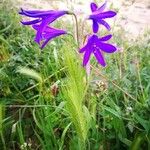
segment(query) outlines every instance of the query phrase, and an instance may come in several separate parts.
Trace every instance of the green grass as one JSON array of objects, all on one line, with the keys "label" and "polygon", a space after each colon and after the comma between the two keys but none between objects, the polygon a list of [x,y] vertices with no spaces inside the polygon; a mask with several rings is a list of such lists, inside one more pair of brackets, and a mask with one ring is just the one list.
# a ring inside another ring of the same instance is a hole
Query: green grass
[{"label": "green grass", "polygon": [[[108,67],[102,68],[92,59],[93,64],[95,69],[91,72],[91,76],[87,80],[85,71],[81,64],[80,56],[75,51],[77,48],[76,44],[71,36],[58,38],[49,43],[45,49],[41,51],[38,46],[33,40],[34,36],[33,30],[28,27],[21,26],[19,22],[20,18],[15,9],[9,10],[11,4],[6,3],[0,6],[0,147],[4,150],[19,150],[17,149],[32,150],[40,149],[47,150],[61,150],[65,149],[76,150],[80,149],[99,150],[109,150],[132,149],[130,150],[150,149],[150,71],[150,45],[149,30],[135,41],[129,43],[123,36],[123,31],[114,34],[114,42],[123,47],[123,51],[114,54],[110,56],[106,56]],[[56,25],[61,26],[61,23]]]}]

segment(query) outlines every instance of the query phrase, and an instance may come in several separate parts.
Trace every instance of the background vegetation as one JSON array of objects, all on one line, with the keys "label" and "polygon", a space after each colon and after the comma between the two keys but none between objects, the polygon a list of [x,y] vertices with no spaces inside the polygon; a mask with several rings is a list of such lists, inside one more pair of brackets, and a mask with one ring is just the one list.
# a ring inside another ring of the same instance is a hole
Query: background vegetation
[{"label": "background vegetation", "polygon": [[[91,74],[90,79],[86,80],[86,74],[84,69],[81,65],[81,61],[75,51],[77,48],[75,41],[71,36],[59,38],[53,41],[42,51],[39,48],[33,41],[34,33],[32,29],[24,27],[20,25],[20,19],[16,9],[12,8],[10,3],[3,5],[0,1],[0,149],[7,150],[16,150],[20,149],[25,150],[56,150],[68,149],[73,150],[83,149],[96,150],[113,150],[128,149],[135,150],[150,149],[150,58],[150,39],[148,30],[142,37],[140,37],[135,41],[128,42],[123,33],[123,28],[119,32],[114,34],[114,41],[121,49],[119,52],[111,56],[106,56],[108,66],[104,68],[99,67],[93,59],[94,68]],[[56,24],[58,27],[60,24]]]}]

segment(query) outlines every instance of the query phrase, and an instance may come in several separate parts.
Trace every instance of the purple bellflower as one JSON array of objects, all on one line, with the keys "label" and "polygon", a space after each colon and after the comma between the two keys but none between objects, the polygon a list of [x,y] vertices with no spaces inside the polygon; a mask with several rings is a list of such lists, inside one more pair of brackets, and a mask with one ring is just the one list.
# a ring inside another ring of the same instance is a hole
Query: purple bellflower
[{"label": "purple bellflower", "polygon": [[20,22],[24,25],[38,25],[37,32],[35,39],[35,40],[39,45],[40,43],[40,41],[43,40],[42,34],[43,32],[47,32],[48,27],[47,26],[51,23],[53,22],[60,17],[66,14],[68,14],[68,11],[58,11],[54,10],[44,11],[35,10],[29,11],[21,9],[22,10],[18,13],[21,15],[22,15],[33,18],[33,20],[31,21],[22,21]]},{"label": "purple bellflower", "polygon": [[104,19],[109,18],[111,18],[115,16],[116,14],[116,12],[112,11],[104,11],[106,7],[107,1],[100,7],[99,7],[95,4],[97,3],[91,3],[91,9],[92,13],[89,17],[88,19],[91,19],[93,22],[93,32],[96,33],[97,33],[99,28],[99,24],[100,24],[106,27],[106,29],[110,30],[111,29],[109,25]]},{"label": "purple bellflower", "polygon": [[[50,40],[52,40],[52,39],[57,37],[58,36],[65,34],[67,34],[67,32],[63,30],[58,29],[50,27],[47,26],[47,28],[46,26],[42,33],[40,38],[42,42],[42,46],[40,41],[39,45],[41,45],[41,49],[43,49]],[[40,26],[40,25],[32,25],[32,26],[38,33]]]},{"label": "purple bellflower", "polygon": [[103,54],[103,52],[110,53],[112,53],[116,51],[117,49],[116,47],[110,44],[106,43],[106,41],[108,41],[112,36],[111,34],[100,38],[96,35],[91,35],[88,39],[86,45],[82,48],[80,49],[80,53],[84,53],[83,62],[83,66],[86,66],[88,63],[90,59],[91,54],[93,53],[97,60],[99,64],[101,64],[104,68],[106,65],[106,64]]}]

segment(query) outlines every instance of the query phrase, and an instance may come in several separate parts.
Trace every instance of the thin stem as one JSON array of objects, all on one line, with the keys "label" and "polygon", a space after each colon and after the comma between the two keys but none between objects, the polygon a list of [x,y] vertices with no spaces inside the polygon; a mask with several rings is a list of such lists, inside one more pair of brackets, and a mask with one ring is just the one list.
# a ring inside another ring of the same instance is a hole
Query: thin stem
[{"label": "thin stem", "polygon": [[1,131],[0,135],[3,146],[3,149],[6,150],[7,150],[5,140],[2,132]]},{"label": "thin stem", "polygon": [[[81,30],[82,28],[81,34],[82,32],[81,36],[82,38],[86,37],[84,35],[84,27],[86,26],[84,26],[86,22],[86,19],[84,19],[82,23],[82,25]],[[85,39],[83,39],[83,45],[85,43]],[[87,36],[87,35],[86,34],[86,36]]]},{"label": "thin stem", "polygon": [[[142,83],[140,72],[140,68],[139,63],[138,61],[136,65],[137,69],[137,73],[139,81],[141,91],[143,98],[144,102],[145,101],[145,97],[143,88]],[[142,102],[143,102],[143,101],[142,100]]]},{"label": "thin stem", "polygon": [[73,13],[69,13],[71,16],[72,14],[75,20],[76,32],[75,30],[76,34],[76,41],[78,45],[78,48],[80,46],[79,39],[79,32],[78,21],[77,16]]}]

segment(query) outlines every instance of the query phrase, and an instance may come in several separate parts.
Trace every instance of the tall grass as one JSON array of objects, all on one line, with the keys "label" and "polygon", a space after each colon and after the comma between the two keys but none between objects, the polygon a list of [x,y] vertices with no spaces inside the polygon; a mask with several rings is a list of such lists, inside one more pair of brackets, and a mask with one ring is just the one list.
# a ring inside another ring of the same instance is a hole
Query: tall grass
[{"label": "tall grass", "polygon": [[84,145],[87,138],[87,134],[89,126],[89,119],[90,119],[88,110],[84,104],[85,102],[85,97],[88,84],[86,82],[86,74],[81,65],[81,62],[78,55],[75,52],[75,50],[72,45],[67,42],[63,48],[61,50],[62,54],[63,52],[64,60],[64,64],[67,68],[66,75],[66,80],[64,83],[64,88],[62,88],[62,93],[64,94],[66,102],[66,107],[72,121],[76,129],[78,135],[81,141]]}]

